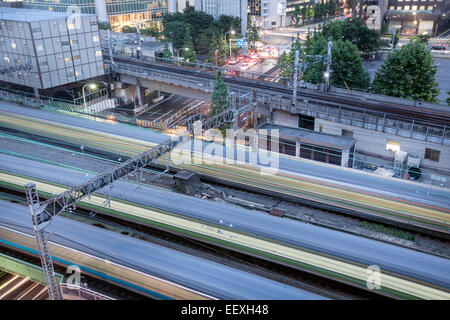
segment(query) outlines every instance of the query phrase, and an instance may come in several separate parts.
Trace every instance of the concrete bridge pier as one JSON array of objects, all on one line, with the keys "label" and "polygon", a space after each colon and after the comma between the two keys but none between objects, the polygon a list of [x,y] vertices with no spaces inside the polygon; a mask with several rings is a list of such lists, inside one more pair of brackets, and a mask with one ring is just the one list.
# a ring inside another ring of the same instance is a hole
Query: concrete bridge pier
[{"label": "concrete bridge pier", "polygon": [[141,88],[138,84],[134,86],[134,88],[136,99],[136,104],[137,106],[141,106],[142,102],[141,93]]}]

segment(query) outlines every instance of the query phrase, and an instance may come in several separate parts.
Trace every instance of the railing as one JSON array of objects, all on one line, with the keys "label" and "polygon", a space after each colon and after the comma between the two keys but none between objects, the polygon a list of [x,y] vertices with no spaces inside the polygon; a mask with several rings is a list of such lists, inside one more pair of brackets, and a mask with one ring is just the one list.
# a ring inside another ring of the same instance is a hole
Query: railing
[{"label": "railing", "polygon": [[74,285],[71,285],[66,283],[62,283],[61,288],[64,300],[115,300],[115,299],[86,288]]}]

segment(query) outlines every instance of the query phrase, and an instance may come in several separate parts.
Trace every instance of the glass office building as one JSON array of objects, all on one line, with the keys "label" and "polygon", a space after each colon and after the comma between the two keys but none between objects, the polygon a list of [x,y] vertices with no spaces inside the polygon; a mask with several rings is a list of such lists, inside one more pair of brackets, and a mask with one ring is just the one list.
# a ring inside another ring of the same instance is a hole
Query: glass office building
[{"label": "glass office building", "polygon": [[56,87],[104,75],[104,68],[97,17],[93,15],[80,15],[79,19],[75,19],[70,15],[63,13],[24,9],[0,8],[0,81],[42,89]]},{"label": "glass office building", "polygon": [[24,0],[24,8],[54,11],[59,12],[78,12],[88,14],[97,14],[101,22],[105,21],[110,22],[113,29],[117,30],[124,26],[134,26],[138,23],[144,28],[148,22],[156,22],[161,21],[164,14],[167,13],[167,0],[150,0],[146,1],[134,0]]}]

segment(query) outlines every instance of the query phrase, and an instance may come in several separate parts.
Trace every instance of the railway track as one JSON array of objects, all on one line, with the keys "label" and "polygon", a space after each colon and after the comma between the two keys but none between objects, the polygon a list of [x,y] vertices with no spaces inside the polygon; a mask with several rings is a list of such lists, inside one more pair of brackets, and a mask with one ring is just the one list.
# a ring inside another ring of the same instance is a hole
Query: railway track
[{"label": "railway track", "polygon": [[[401,297],[444,297],[448,295],[448,290],[442,282],[439,269],[446,263],[444,259],[427,255],[419,258],[423,263],[420,268],[411,261],[412,256],[423,254],[389,246],[383,250],[374,248],[387,246],[386,245],[365,240],[361,238],[345,241],[346,245],[355,246],[354,250],[344,249],[345,254],[332,253],[334,249],[317,249],[297,247],[301,243],[289,238],[289,234],[304,237],[304,233],[297,228],[312,229],[299,224],[292,225],[284,220],[267,216],[263,216],[239,209],[227,210],[227,215],[220,215],[221,205],[196,201],[195,205],[187,206],[185,196],[171,195],[170,202],[176,204],[182,202],[184,208],[181,212],[164,210],[161,206],[168,197],[158,194],[166,191],[151,190],[135,190],[130,198],[124,202],[115,198],[116,194],[122,194],[123,183],[119,182],[114,186],[110,209],[103,207],[104,197],[92,196],[90,200],[81,201],[78,206],[100,211],[111,216],[121,216],[126,220],[141,223],[159,229],[169,230],[175,234],[195,239],[227,249],[255,256],[282,265],[288,266],[323,277],[332,279],[362,288],[366,287],[359,281],[366,278],[366,271],[360,270],[362,262],[380,265],[387,270],[382,273],[383,283],[387,286],[378,293]],[[38,180],[38,190],[43,191],[42,196],[60,192],[61,188]],[[14,188],[18,190],[29,178],[14,177],[2,174],[3,185],[7,180],[9,185],[18,184]],[[335,235],[333,231],[326,231],[327,246],[339,244],[328,237],[348,238],[353,236]],[[142,198],[145,194],[147,198],[152,193],[151,207],[143,206],[147,201],[134,204],[129,202]],[[253,231],[249,225],[256,226],[257,222],[265,228],[270,225],[271,231]],[[410,262],[396,262],[405,265],[400,269],[390,260],[400,256]],[[217,218],[205,218],[210,215],[223,217],[226,222],[215,223]],[[282,231],[278,225],[283,225],[281,238],[268,238]],[[60,169],[54,168],[52,174],[61,177]],[[435,269],[436,260],[439,260],[438,267],[431,276],[429,268]],[[409,276],[411,274],[424,280],[418,282]],[[70,180],[76,179],[77,174],[73,171],[70,175]],[[203,211],[202,206],[207,206],[211,212]],[[361,252],[359,247],[365,245],[369,246]],[[306,242],[310,242],[316,235],[311,235]],[[239,217],[239,221],[233,218],[236,213]],[[327,262],[329,258],[333,259],[332,265]],[[350,258],[354,253],[359,258]],[[190,207],[195,213],[188,213]],[[158,203],[157,199],[161,199],[162,203]],[[268,225],[265,220],[271,220]],[[393,250],[398,253],[388,253]]]},{"label": "railway track", "polygon": [[[414,107],[384,102],[376,102],[365,99],[355,98],[357,97],[350,98],[347,96],[333,92],[333,93],[310,92],[312,90],[298,89],[298,99],[311,99],[322,104],[343,105],[347,108],[357,110],[366,109],[377,112],[396,116],[398,120],[410,120],[414,119],[423,124],[450,126],[450,113],[421,107]],[[142,67],[142,70],[149,69],[155,69],[193,77],[211,80],[215,80],[215,74],[209,70],[199,70],[186,67],[179,67],[135,59],[118,56],[114,56],[114,62],[129,65]],[[235,87],[254,89],[275,92],[280,95],[283,95],[290,100],[292,96],[292,89],[289,89],[282,85],[249,79],[243,79],[236,77],[224,76],[224,82]],[[108,54],[104,57],[109,59]],[[420,118],[416,117],[420,113]]]},{"label": "railway track", "polygon": [[[338,282],[312,275],[290,267],[281,265],[211,244],[171,233],[142,224],[135,223],[98,212],[79,208],[70,212],[65,212],[62,216],[92,225],[99,228],[106,229],[172,249],[212,261],[237,269],[254,274],[291,286],[333,299],[341,300],[354,299],[389,299],[387,297]],[[20,192],[8,189],[0,188],[0,199],[16,201],[26,205],[26,200]],[[119,288],[108,283],[104,286],[98,285],[103,282],[99,279],[88,277],[82,281],[89,283],[89,287],[98,288],[105,294],[112,290],[116,293]],[[125,289],[125,293],[120,296],[114,295],[119,299],[135,299],[141,296]],[[38,264],[39,260],[35,257],[31,257],[26,260]],[[65,272],[61,266],[58,271]],[[18,252],[18,256],[26,256]]]}]

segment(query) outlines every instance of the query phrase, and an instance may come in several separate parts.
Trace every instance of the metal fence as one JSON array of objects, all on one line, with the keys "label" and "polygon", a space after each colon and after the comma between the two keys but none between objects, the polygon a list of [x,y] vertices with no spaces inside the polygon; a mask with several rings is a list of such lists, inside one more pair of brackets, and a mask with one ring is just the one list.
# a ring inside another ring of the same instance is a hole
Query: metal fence
[{"label": "metal fence", "polygon": [[62,283],[61,286],[62,293],[63,295],[63,299],[68,300],[72,300],[76,299],[83,300],[116,300],[110,297],[99,293],[84,287],[73,285],[65,283]]}]

